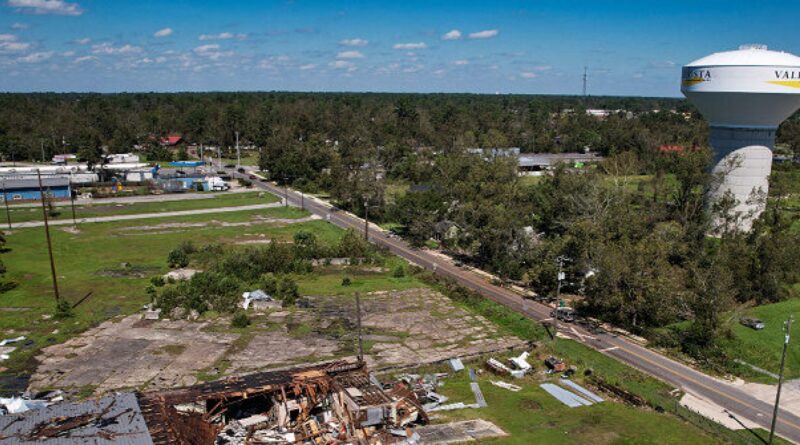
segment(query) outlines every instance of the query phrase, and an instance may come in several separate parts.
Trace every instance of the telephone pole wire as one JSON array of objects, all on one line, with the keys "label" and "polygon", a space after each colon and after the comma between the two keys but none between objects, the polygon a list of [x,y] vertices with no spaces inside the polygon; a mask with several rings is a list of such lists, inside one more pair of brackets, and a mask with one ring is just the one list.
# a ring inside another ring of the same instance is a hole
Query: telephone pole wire
[{"label": "telephone pole wire", "polygon": [[51,271],[54,294],[57,303],[60,299],[60,296],[58,287],[57,278],[52,249],[51,236],[50,238],[48,219],[47,211],[45,201],[45,195],[42,184],[40,169],[37,169],[37,176],[41,200],[43,214],[43,218],[46,236]]}]

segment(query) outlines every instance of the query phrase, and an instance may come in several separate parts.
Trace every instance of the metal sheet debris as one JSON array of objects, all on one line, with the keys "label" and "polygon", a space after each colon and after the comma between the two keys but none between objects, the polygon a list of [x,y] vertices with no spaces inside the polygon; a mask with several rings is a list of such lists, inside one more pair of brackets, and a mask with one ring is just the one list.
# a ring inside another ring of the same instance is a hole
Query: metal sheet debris
[{"label": "metal sheet debris", "polygon": [[462,362],[459,358],[453,358],[449,360],[450,365],[454,372],[458,372],[464,370],[465,368]]},{"label": "metal sheet debris", "polygon": [[476,401],[476,405],[481,408],[487,407],[488,405],[482,392],[477,382],[471,382],[470,387],[475,397]]},{"label": "metal sheet debris", "polygon": [[522,390],[521,386],[516,385],[501,381],[491,381],[491,384],[498,387],[514,392],[518,392]]},{"label": "metal sheet debris", "polygon": [[559,380],[561,384],[564,385],[577,392],[586,398],[596,403],[604,402],[604,399],[580,385],[568,379],[563,379],[563,378]]},{"label": "metal sheet debris", "polygon": [[557,399],[566,405],[571,408],[582,406],[587,406],[592,405],[592,402],[581,397],[556,385],[548,383],[540,384],[540,387]]}]

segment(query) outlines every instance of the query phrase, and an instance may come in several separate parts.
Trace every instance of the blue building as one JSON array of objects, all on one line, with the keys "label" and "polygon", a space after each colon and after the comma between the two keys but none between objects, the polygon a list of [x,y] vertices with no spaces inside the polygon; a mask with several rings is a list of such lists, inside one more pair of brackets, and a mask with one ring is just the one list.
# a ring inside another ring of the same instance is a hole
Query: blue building
[{"label": "blue building", "polygon": [[[41,196],[38,179],[34,178],[32,179],[16,179],[0,180],[0,202],[7,199],[9,202],[18,201],[25,201],[40,200]],[[69,199],[71,192],[69,178],[63,177],[42,177],[42,188],[46,197],[50,197],[54,199]]]}]

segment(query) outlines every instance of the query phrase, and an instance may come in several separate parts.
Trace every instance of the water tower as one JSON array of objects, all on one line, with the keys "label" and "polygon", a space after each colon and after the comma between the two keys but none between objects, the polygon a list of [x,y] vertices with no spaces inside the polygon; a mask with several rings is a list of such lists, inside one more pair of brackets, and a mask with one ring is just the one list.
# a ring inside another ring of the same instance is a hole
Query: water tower
[{"label": "water tower", "polygon": [[709,191],[710,203],[716,202],[729,191],[736,200],[735,210],[741,217],[740,230],[750,230],[753,221],[764,211],[776,131],[779,124],[800,108],[800,57],[788,53],[767,50],[766,46],[748,45],[733,51],[714,53],[683,66],[681,92],[694,104],[710,123],[710,144],[714,151],[713,173],[715,178]]}]

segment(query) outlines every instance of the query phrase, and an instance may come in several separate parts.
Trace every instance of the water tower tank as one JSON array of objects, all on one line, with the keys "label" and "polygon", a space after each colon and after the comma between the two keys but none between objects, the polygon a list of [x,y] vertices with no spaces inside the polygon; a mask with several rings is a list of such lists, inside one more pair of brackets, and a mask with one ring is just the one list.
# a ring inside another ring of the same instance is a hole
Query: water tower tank
[{"label": "water tower tank", "polygon": [[741,46],[738,50],[715,53],[692,62],[683,67],[681,92],[694,104],[710,123],[710,143],[714,151],[713,183],[709,191],[710,203],[717,201],[729,191],[737,202],[734,210],[740,217],[739,230],[749,230],[753,221],[764,210],[776,130],[779,124],[800,108],[800,57],[788,53],[768,50],[764,45]]}]

